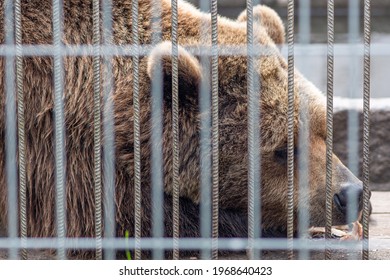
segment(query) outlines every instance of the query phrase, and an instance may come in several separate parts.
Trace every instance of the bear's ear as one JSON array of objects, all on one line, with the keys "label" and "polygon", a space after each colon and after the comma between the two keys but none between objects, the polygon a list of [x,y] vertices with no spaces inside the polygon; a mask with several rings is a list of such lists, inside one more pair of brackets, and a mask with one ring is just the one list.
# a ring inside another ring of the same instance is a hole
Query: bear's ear
[{"label": "bear's ear", "polygon": [[[253,15],[254,21],[264,27],[267,33],[276,45],[280,45],[284,44],[285,40],[285,29],[282,20],[274,10],[266,6],[262,5],[258,5],[253,8]],[[240,22],[244,22],[247,21],[247,12],[245,9],[239,16],[237,20]]]},{"label": "bear's ear", "polygon": [[[178,75],[179,99],[181,103],[189,102],[196,103],[198,98],[198,89],[201,82],[202,76],[201,66],[198,60],[191,54],[182,47],[178,46]],[[157,44],[148,57],[147,66],[147,71],[149,78],[153,81],[156,77],[156,75],[162,75],[163,88],[164,92],[164,100],[169,101],[172,99],[172,64],[173,66],[172,57],[172,43],[168,41]]]}]

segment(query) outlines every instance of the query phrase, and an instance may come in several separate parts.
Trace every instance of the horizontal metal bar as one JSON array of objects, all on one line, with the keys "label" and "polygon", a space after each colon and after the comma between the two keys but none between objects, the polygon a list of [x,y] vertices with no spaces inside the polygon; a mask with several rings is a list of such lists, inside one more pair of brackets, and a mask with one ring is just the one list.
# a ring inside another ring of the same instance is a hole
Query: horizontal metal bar
[{"label": "horizontal metal bar", "polygon": [[[18,54],[14,45],[0,45],[0,56],[7,56],[9,57],[18,55],[30,57],[33,56],[53,56],[57,50],[54,45],[21,45]],[[218,45],[218,56],[238,55],[247,56],[259,56],[276,55],[281,54],[275,48],[259,45],[254,45],[253,52],[248,52],[246,44],[240,45]],[[145,56],[149,54],[154,47],[151,45],[129,45],[101,45],[101,56]],[[294,44],[294,56],[325,56],[327,53],[327,44]],[[62,56],[94,56],[94,50],[92,45],[62,45],[59,50]],[[334,44],[334,56],[364,56],[364,44]],[[214,51],[211,46],[199,45],[200,46],[188,45],[183,45],[189,53],[198,56],[212,56]],[[386,56],[390,55],[390,44],[380,43],[375,43],[371,45],[371,56]],[[282,45],[281,55],[287,56],[287,46]]]},{"label": "horizontal metal bar", "polygon": [[[253,249],[270,250],[287,250],[288,246],[287,239],[277,238],[263,238],[251,240],[244,238],[220,238],[218,241],[218,248],[224,250],[246,250],[249,245],[249,240]],[[140,238],[140,247],[145,250],[156,249],[173,250],[173,238]],[[180,249],[191,250],[211,249],[213,238],[179,238]],[[23,244],[23,248],[32,249],[55,249],[59,247],[58,238],[28,238]],[[92,249],[96,248],[96,238],[66,238],[62,240],[61,247],[67,249]],[[133,248],[132,244],[135,244],[135,238],[102,238],[102,249],[114,249]],[[300,239],[298,238],[293,240],[294,244],[294,249],[317,250],[325,250],[325,239]],[[362,241],[341,241],[337,239],[329,240],[329,248],[336,250],[361,250]],[[22,238],[0,238],[0,249],[22,248]],[[370,239],[370,250],[381,250],[390,248],[390,239]]]},{"label": "horizontal metal bar", "polygon": [[[344,110],[353,110],[358,112],[362,112],[363,110],[363,102],[362,98],[353,98],[335,97],[334,102],[334,112],[336,112]],[[374,112],[377,111],[389,110],[390,108],[390,99],[389,97],[377,98],[372,98],[371,96],[370,111]]]}]

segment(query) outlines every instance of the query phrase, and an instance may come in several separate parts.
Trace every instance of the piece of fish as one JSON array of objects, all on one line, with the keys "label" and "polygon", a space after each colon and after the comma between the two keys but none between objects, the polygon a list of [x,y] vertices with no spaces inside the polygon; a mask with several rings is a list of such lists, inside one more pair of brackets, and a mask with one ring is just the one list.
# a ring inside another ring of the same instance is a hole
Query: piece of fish
[{"label": "piece of fish", "polygon": [[[331,234],[332,238],[343,240],[362,240],[363,233],[363,229],[362,226],[359,221],[356,221],[349,225],[339,226],[333,226],[331,229]],[[308,230],[310,238],[324,238],[325,236],[325,227],[312,227]]]}]

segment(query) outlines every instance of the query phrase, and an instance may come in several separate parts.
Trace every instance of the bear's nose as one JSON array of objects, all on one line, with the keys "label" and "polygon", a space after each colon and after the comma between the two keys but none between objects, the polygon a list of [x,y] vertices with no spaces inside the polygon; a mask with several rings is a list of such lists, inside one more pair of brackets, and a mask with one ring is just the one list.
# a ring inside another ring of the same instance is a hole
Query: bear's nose
[{"label": "bear's nose", "polygon": [[[342,214],[347,215],[347,211],[352,211],[350,215],[353,221],[357,219],[358,212],[362,210],[363,206],[363,189],[361,184],[352,184],[347,186],[342,187],[341,191],[335,194],[334,195],[334,201],[337,207],[341,212]],[[371,192],[370,195],[371,197]]]}]

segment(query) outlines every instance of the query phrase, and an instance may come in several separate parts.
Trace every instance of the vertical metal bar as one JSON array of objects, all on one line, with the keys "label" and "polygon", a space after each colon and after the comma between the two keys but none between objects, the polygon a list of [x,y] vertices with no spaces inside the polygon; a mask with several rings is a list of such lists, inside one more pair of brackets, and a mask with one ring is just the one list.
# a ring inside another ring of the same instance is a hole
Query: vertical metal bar
[{"label": "vertical metal bar", "polygon": [[[358,174],[358,165],[359,161],[358,154],[358,137],[359,123],[358,114],[356,110],[349,110],[348,115],[348,167],[354,174]],[[349,0],[348,23],[348,43],[352,45],[359,43],[360,32],[359,30],[360,8],[359,1],[353,0]],[[358,79],[358,57],[356,47],[352,47],[351,50],[350,75],[351,86],[349,88],[349,98],[357,98],[356,94],[358,91],[357,81]],[[356,209],[357,205],[356,205],[350,210]],[[355,201],[353,198],[351,201]]]},{"label": "vertical metal bar", "polygon": [[218,231],[219,187],[219,119],[219,110],[218,106],[219,102],[218,97],[218,25],[217,4],[217,0],[212,0],[211,5],[211,36],[212,46],[211,69],[211,81],[212,103],[212,259],[218,259]]},{"label": "vertical metal bar", "polygon": [[348,41],[352,43],[358,43],[358,42],[360,35],[360,26],[359,22],[360,18],[360,0],[349,0],[348,9]]},{"label": "vertical metal bar", "polygon": [[[106,70],[105,78],[106,82],[104,89],[104,139],[104,199],[105,203],[104,210],[104,238],[115,238],[115,233],[116,220],[115,217],[115,151],[114,142],[115,136],[113,112],[114,112],[112,96],[113,86],[112,61],[111,63],[112,57],[107,54],[104,58],[104,63]],[[112,44],[112,0],[107,0],[102,2],[103,18],[103,36],[105,46]],[[104,259],[115,259],[115,251],[112,249],[106,249],[104,252]]]},{"label": "vertical metal bar", "polygon": [[[309,106],[303,98],[300,101],[300,118],[299,141],[299,145],[298,168],[299,172],[298,179],[299,183],[298,198],[298,206],[299,210],[298,215],[298,234],[299,238],[303,239],[307,238],[307,233],[310,225],[309,223],[310,219],[309,204],[309,195],[310,190],[309,185],[309,179],[310,159],[309,154],[310,132],[310,122],[309,113],[307,109]],[[299,259],[309,259],[309,250],[301,249],[299,252]]]},{"label": "vertical metal bar", "polygon": [[[199,105],[200,103],[200,117],[201,115],[200,124],[201,127],[200,132],[200,154],[201,192],[200,215],[200,220],[201,238],[210,238],[211,236],[211,190],[211,133],[210,135],[211,127],[211,122],[210,118],[211,114],[211,104],[210,73],[210,61],[208,55],[201,55],[200,60],[204,74],[200,88]],[[209,39],[207,30],[210,30],[210,22],[206,20],[202,20],[200,24],[200,41],[203,47],[209,45]],[[209,0],[202,0],[200,3],[200,10],[204,12],[209,12]],[[211,255],[209,250],[205,249],[201,251],[201,259],[210,259]],[[206,33],[201,31],[206,30]]]},{"label": "vertical metal bar", "polygon": [[[162,101],[163,89],[163,81],[161,61],[158,61],[154,70],[152,85],[152,98],[151,105],[152,111],[151,115],[152,131],[152,156],[151,160],[152,174],[152,199],[154,207],[152,215],[153,229],[152,228],[154,238],[158,238],[163,237],[164,228],[163,223],[164,218],[163,213],[163,193],[164,189],[163,166],[163,153],[161,144],[161,140],[163,136],[163,125],[162,121],[163,113]],[[154,1],[152,8],[152,44],[155,45],[161,41],[162,34],[161,33],[161,1]],[[153,259],[163,259],[163,249],[153,249]]]},{"label": "vertical metal bar", "polygon": [[[348,42],[351,46],[349,69],[350,75],[349,98],[353,99],[357,97],[358,87],[358,81],[359,57],[357,54],[358,50],[355,44],[359,43],[359,32],[360,28],[359,24],[360,16],[360,0],[349,0],[348,13]],[[357,110],[352,109],[348,111],[347,138],[348,136],[348,167],[354,175],[359,173],[359,136],[359,114]],[[347,217],[348,220],[359,219],[356,215],[358,207],[358,194],[353,192],[347,194],[349,203],[348,202]],[[350,259],[356,259],[356,254],[351,252]]]},{"label": "vertical metal bar", "polygon": [[365,0],[364,3],[364,92],[363,123],[363,259],[368,261],[369,257],[369,200],[370,196],[369,183],[369,130],[370,123],[369,119],[370,115],[370,52],[371,30],[370,24],[371,24],[371,0]]},{"label": "vertical metal bar", "polygon": [[[328,242],[331,237],[332,215],[332,168],[333,146],[333,88],[334,78],[333,79],[334,66],[334,0],[329,0],[327,10],[328,43],[327,60],[327,127],[326,150],[326,221],[325,236]],[[331,259],[331,251],[328,244],[326,244],[325,253],[325,259]]]},{"label": "vertical metal bar", "polygon": [[173,259],[179,259],[179,196],[180,192],[179,185],[179,109],[178,86],[178,13],[177,0],[171,0],[172,6],[172,108],[173,148],[173,217]]},{"label": "vertical metal bar", "polygon": [[299,0],[299,15],[298,19],[299,39],[300,43],[307,44],[309,44],[311,39],[310,37],[311,33],[311,23],[310,16],[311,12],[310,11],[311,7],[310,4],[310,0]]},{"label": "vertical metal bar", "polygon": [[135,201],[134,199],[135,207],[135,226],[134,230],[135,244],[135,260],[140,260],[141,258],[140,237],[141,239],[141,163],[140,130],[140,119],[139,76],[139,63],[138,48],[139,41],[138,26],[138,0],[132,0],[132,43],[135,49],[136,47],[135,53],[132,58],[133,70],[133,93],[134,115],[134,175]]},{"label": "vertical metal bar", "polygon": [[288,0],[288,30],[287,34],[288,42],[288,107],[287,118],[288,116],[287,132],[288,136],[287,140],[287,150],[288,158],[287,156],[288,192],[288,205],[287,230],[288,246],[289,250],[288,255],[290,260],[294,258],[293,246],[294,226],[294,128],[294,59],[294,0]]},{"label": "vertical metal bar", "polygon": [[248,103],[248,152],[249,156],[248,169],[248,238],[249,246],[248,250],[250,259],[260,259],[260,251],[253,249],[255,240],[260,237],[260,220],[261,222],[260,209],[261,200],[260,193],[260,130],[259,126],[260,120],[259,104],[260,98],[260,90],[256,82],[258,82],[258,78],[255,73],[255,57],[253,56],[254,48],[254,41],[253,26],[254,22],[253,17],[253,8],[256,3],[252,0],[247,0],[247,51],[248,49],[247,65]]},{"label": "vertical metal bar", "polygon": [[[17,194],[17,178],[16,145],[16,108],[14,92],[15,88],[15,70],[14,68],[15,56],[6,57],[5,68],[5,81],[6,85],[5,89],[6,93],[6,109],[5,113],[6,129],[5,141],[6,163],[7,185],[8,215],[8,238],[16,238],[18,235],[18,228],[17,221],[18,217],[17,210],[18,201]],[[5,42],[9,47],[14,45],[13,1],[5,1],[4,6],[5,23],[4,27],[5,35]],[[10,248],[8,259],[18,259],[18,253],[17,248]]]},{"label": "vertical metal bar", "polygon": [[16,78],[17,98],[18,110],[17,108],[18,120],[18,139],[19,161],[19,204],[20,212],[20,234],[22,243],[21,258],[23,259],[27,259],[27,250],[23,248],[26,244],[27,234],[27,209],[26,186],[26,162],[25,139],[25,128],[24,107],[23,84],[23,62],[21,53],[22,37],[22,33],[21,16],[22,18],[21,4],[21,0],[15,0],[15,31],[16,53]]},{"label": "vertical metal bar", "polygon": [[[301,98],[299,102],[299,112],[300,124],[298,138],[299,145],[298,146],[299,151],[298,164],[298,168],[299,172],[298,177],[299,186],[298,193],[298,209],[301,209],[298,213],[298,234],[299,238],[306,238],[309,226],[310,214],[308,209],[309,201],[308,197],[309,191],[309,176],[308,178],[309,170],[309,140],[310,136],[309,131],[310,121],[307,100]],[[310,43],[310,0],[299,0],[299,15],[298,19],[299,29],[299,43],[307,45]],[[309,259],[309,251],[304,249],[299,250],[299,259]],[[307,66],[306,59],[302,63],[302,69],[303,73],[306,73]]]},{"label": "vertical metal bar", "polygon": [[100,7],[99,0],[93,0],[93,47],[94,51],[93,60],[93,78],[94,100],[94,180],[95,212],[95,226],[96,248],[96,259],[102,259],[102,212],[101,167],[101,116],[100,85],[101,81],[100,74]]},{"label": "vertical metal bar", "polygon": [[65,172],[66,161],[65,154],[65,143],[64,139],[65,133],[64,107],[63,96],[63,63],[61,50],[62,42],[62,11],[63,13],[62,1],[58,0],[53,0],[53,43],[55,48],[54,61],[54,100],[55,142],[55,154],[56,176],[56,223],[58,242],[58,249],[57,254],[59,259],[66,259],[65,240],[66,234],[65,189],[66,185],[65,184],[66,177]]}]

